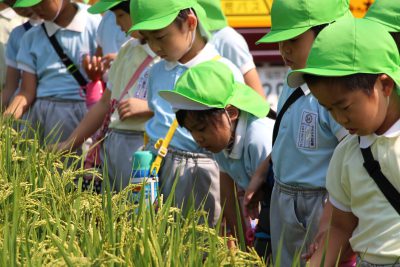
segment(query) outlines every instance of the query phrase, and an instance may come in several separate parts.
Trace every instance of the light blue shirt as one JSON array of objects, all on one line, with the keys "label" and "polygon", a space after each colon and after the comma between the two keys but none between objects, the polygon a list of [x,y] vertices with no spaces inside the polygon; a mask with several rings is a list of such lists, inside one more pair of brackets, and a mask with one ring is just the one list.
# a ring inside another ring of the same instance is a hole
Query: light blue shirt
[{"label": "light blue shirt", "polygon": [[123,44],[128,41],[131,37],[126,35],[116,23],[116,19],[114,14],[111,10],[104,13],[104,14],[98,27],[96,40],[98,44],[102,49],[103,55],[106,55],[112,53],[117,53]]},{"label": "light blue shirt", "polygon": [[[68,71],[48,39],[42,27],[34,27],[25,34],[22,39],[20,48],[17,56],[18,68],[24,71],[37,75],[37,90],[36,97],[52,97],[61,99],[80,100],[84,100],[80,93],[80,87],[78,83],[72,75]],[[86,54],[94,55],[97,46],[95,39],[97,28],[101,18],[99,15],[92,15],[87,12],[87,5],[78,4],[78,11],[74,18],[66,28],[62,28],[51,22],[45,21],[44,24],[50,36],[55,34],[60,46],[64,48],[64,51],[80,70],[83,75],[87,75],[81,65],[82,57]]]},{"label": "light blue shirt", "polygon": [[[325,187],[326,176],[329,163],[334,150],[338,143],[348,132],[334,120],[326,109],[319,104],[316,98],[311,95],[308,86],[305,84],[301,86],[305,94],[289,107],[282,119],[278,135],[272,151],[273,168],[276,179],[283,183],[308,188]],[[278,114],[285,102],[294,91],[285,83],[284,87],[278,102]]]},{"label": "light blue shirt", "polygon": [[[175,118],[175,114],[170,104],[157,93],[161,90],[173,90],[177,79],[189,68],[203,62],[214,59],[215,57],[219,55],[214,46],[208,43],[199,54],[187,63],[183,64],[176,62],[169,62],[162,60],[153,66],[150,70],[148,83],[147,96],[149,107],[154,113],[154,115],[146,124],[146,132],[152,141],[155,142],[160,138],[164,138],[170,126]],[[178,127],[170,143],[170,147],[175,149],[192,152],[204,152],[195,142],[189,132],[185,129],[181,127]],[[232,71],[236,81],[243,83],[243,77],[239,70],[228,60],[224,58],[217,59],[227,65]]]},{"label": "light blue shirt", "polygon": [[247,43],[243,36],[231,27],[228,26],[214,32],[210,41],[216,48],[219,53],[224,57],[228,59],[237,66],[243,75],[249,71],[255,68],[255,65]]},{"label": "light blue shirt", "polygon": [[221,152],[214,155],[215,159],[219,165],[220,171],[226,173],[243,189],[247,188],[252,176],[262,161],[264,161],[271,152],[272,148],[272,136],[274,121],[267,118],[260,119],[242,110],[236,128],[234,144],[231,151],[224,150]]}]

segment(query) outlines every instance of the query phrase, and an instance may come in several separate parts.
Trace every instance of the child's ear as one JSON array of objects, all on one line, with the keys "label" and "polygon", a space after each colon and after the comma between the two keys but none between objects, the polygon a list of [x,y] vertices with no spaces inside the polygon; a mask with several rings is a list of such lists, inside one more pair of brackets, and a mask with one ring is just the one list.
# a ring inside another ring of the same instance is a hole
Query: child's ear
[{"label": "child's ear", "polygon": [[391,95],[393,90],[395,90],[395,84],[392,78],[389,76],[385,74],[381,74],[383,75],[379,75],[377,81],[378,82],[380,83],[381,90],[382,90],[384,95],[386,96],[390,96]]},{"label": "child's ear", "polygon": [[188,25],[190,31],[195,31],[197,27],[198,21],[198,20],[195,14],[193,12],[189,14],[188,15],[187,21]]},{"label": "child's ear", "polygon": [[231,105],[229,105],[224,109],[226,110],[228,115],[229,115],[231,121],[234,121],[238,119],[240,114],[240,113],[239,109]]}]

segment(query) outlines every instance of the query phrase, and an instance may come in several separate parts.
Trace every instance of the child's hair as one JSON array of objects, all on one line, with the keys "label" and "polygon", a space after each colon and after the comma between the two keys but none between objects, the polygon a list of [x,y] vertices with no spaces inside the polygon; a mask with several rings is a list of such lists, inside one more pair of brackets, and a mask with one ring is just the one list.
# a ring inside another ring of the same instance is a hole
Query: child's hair
[{"label": "child's hair", "polygon": [[111,8],[109,9],[112,11],[114,11],[120,9],[129,14],[130,14],[130,1],[122,1],[122,2]]},{"label": "child's hair", "polygon": [[197,109],[196,111],[190,110],[178,110],[176,113],[176,118],[178,122],[178,123],[181,127],[185,127],[184,124],[185,119],[189,116],[193,119],[200,122],[201,123],[205,122],[204,123],[216,125],[219,121],[218,117],[226,111],[223,109],[217,108],[213,108],[211,109],[198,111]]},{"label": "child's hair", "polygon": [[177,25],[179,29],[182,29],[183,24],[188,18],[190,16],[188,15],[192,13],[196,15],[195,11],[193,9],[189,8],[188,9],[184,9],[180,11],[177,17],[175,18],[174,23]]},{"label": "child's hair", "polygon": [[317,25],[318,26],[314,26],[309,30],[313,31],[315,38],[316,38],[321,31],[327,26],[330,24],[326,23],[325,24]]},{"label": "child's hair", "polygon": [[374,87],[375,82],[380,74],[374,74],[358,73],[350,75],[337,77],[331,76],[332,77],[326,76],[320,76],[309,74],[304,74],[304,79],[309,86],[311,86],[319,82],[322,82],[326,84],[330,84],[332,87],[339,86],[348,90],[356,90],[361,89],[365,91],[369,95],[370,95]]},{"label": "child's hair", "polygon": [[390,32],[391,35],[395,41],[396,44],[400,54],[400,32]]}]

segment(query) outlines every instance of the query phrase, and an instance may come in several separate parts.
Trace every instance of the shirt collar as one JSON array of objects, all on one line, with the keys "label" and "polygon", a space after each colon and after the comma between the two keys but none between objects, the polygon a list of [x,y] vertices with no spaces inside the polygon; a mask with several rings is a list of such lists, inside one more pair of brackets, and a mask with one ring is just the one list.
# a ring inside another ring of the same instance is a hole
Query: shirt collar
[{"label": "shirt collar", "polygon": [[310,94],[310,90],[307,84],[305,82],[304,84],[299,87],[302,89],[302,90],[304,94],[305,95],[306,95]]},{"label": "shirt collar", "polygon": [[53,22],[49,21],[45,21],[44,24],[46,28],[47,33],[51,36],[53,35],[60,29],[68,30],[78,32],[82,32],[85,30],[87,18],[86,19],[87,14],[84,14],[87,12],[83,12],[83,8],[79,5],[77,5],[78,9],[77,13],[76,14],[70,23],[70,24],[63,28]]},{"label": "shirt collar", "polygon": [[8,7],[8,8],[3,9],[5,10],[0,11],[0,16],[6,18],[7,20],[11,20],[12,19],[17,15],[13,9]]},{"label": "shirt collar", "polygon": [[371,146],[376,140],[377,138],[382,136],[384,137],[391,138],[395,137],[400,136],[400,118],[396,123],[391,126],[384,134],[380,135],[372,134],[365,136],[360,136],[360,147],[363,148],[367,148]]},{"label": "shirt collar", "polygon": [[234,159],[240,159],[242,156],[244,145],[244,141],[246,136],[247,128],[248,113],[242,111],[239,117],[238,123],[236,127],[234,143],[232,148],[230,152],[226,150],[223,150],[225,156]]},{"label": "shirt collar", "polygon": [[177,61],[166,61],[165,65],[165,69],[168,71],[173,70],[176,66],[180,65],[189,68],[205,61],[210,60],[220,54],[218,52],[212,44],[208,43],[207,43],[203,49],[192,59],[186,63],[184,64],[181,63]]}]

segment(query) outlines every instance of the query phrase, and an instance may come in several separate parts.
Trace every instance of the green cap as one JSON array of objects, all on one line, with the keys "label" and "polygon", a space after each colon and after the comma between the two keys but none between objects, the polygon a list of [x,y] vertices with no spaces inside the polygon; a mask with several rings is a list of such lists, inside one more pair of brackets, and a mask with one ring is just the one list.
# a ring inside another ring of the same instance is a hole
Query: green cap
[{"label": "green cap", "polygon": [[386,27],[389,32],[400,32],[400,2],[397,0],[376,0],[368,10],[364,18],[375,21],[381,24]]},{"label": "green cap", "polygon": [[224,64],[215,60],[211,60],[197,65],[188,69],[178,80],[175,86],[174,90],[163,90],[159,92],[160,96],[167,100],[172,106],[174,110],[205,110],[213,108],[224,108],[230,104],[257,117],[265,117],[269,112],[270,107],[268,102],[251,88],[244,84],[235,81],[232,71]]},{"label": "green cap", "polygon": [[293,88],[296,88],[305,82],[303,76],[305,74],[311,74],[319,76],[345,76],[360,73],[377,74],[384,73],[390,76],[398,86],[400,83],[400,56],[395,42],[391,36],[382,25],[369,20],[352,18],[343,18],[327,27],[319,34],[314,42],[306,63],[306,68],[291,72],[288,76],[288,85]]},{"label": "green cap", "polygon": [[25,7],[30,7],[36,5],[42,1],[43,0],[17,0],[13,6],[14,7],[18,7],[22,8]]},{"label": "green cap", "polygon": [[331,22],[347,14],[347,15],[352,16],[349,8],[349,0],[280,0],[274,0],[272,5],[271,14],[271,22],[272,24],[271,31],[255,43],[273,43],[291,39],[305,32],[313,27]]},{"label": "green cap", "polygon": [[130,2],[130,13],[133,26],[131,28],[128,33],[137,30],[158,30],[166,27],[172,23],[176,18],[181,10],[190,8],[194,9],[198,18],[200,22],[204,23],[205,21],[206,15],[203,8],[198,4],[196,0],[136,0]]},{"label": "green cap", "polygon": [[127,0],[100,0],[97,2],[89,8],[88,7],[88,12],[92,14],[98,14],[103,13],[122,2]]},{"label": "green cap", "polygon": [[219,30],[229,25],[228,24],[226,17],[223,12],[221,8],[221,1],[219,0],[198,0],[198,3],[202,6],[206,13],[207,17],[207,23],[210,31],[214,31]]}]

